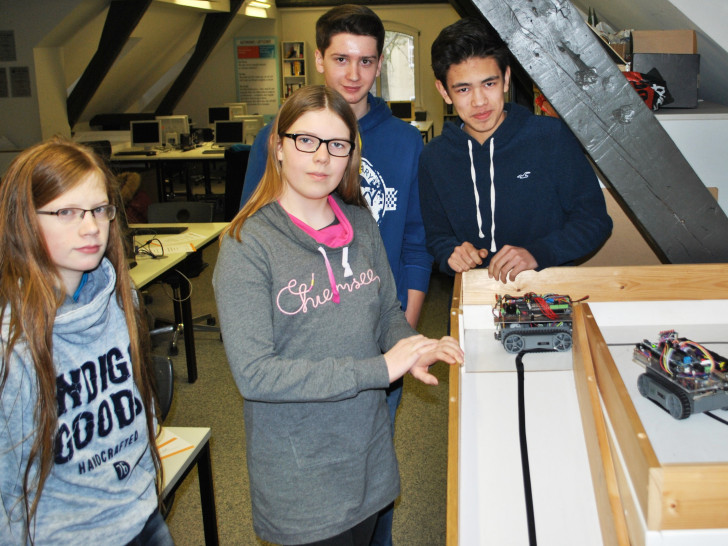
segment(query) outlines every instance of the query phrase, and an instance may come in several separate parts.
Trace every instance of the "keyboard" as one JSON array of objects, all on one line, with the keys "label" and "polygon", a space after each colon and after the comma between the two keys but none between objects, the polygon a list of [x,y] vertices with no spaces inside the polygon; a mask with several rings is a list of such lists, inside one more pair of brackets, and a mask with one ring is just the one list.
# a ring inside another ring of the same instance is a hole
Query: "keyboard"
[{"label": "keyboard", "polygon": [[157,226],[155,227],[144,227],[130,228],[131,233],[135,236],[142,235],[166,235],[179,234],[184,232],[189,228],[185,226]]},{"label": "keyboard", "polygon": [[124,150],[113,153],[113,156],[147,156],[156,155],[156,151],[133,150]]},{"label": "keyboard", "polygon": [[225,153],[225,149],[221,148],[219,149],[212,149],[204,150],[203,149],[202,154],[223,154]]}]

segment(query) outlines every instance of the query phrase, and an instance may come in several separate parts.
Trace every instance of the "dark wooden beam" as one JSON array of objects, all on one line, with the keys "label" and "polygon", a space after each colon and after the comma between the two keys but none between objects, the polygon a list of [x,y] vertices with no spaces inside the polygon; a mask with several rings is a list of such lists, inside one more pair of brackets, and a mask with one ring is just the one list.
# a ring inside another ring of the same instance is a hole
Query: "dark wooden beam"
[{"label": "dark wooden beam", "polygon": [[160,103],[155,112],[156,115],[171,115],[174,109],[185,93],[214,48],[235,17],[244,0],[230,0],[230,12],[208,13],[205,17],[194,52]]},{"label": "dark wooden beam", "polygon": [[106,19],[97,50],[67,100],[67,113],[69,126],[73,128],[118,56],[133,31],[150,5],[152,0],[115,0],[110,3]]},{"label": "dark wooden beam", "polygon": [[474,0],[474,4],[507,43],[511,51],[577,137],[657,251],[672,263],[728,262],[728,218],[649,109],[632,88],[569,0]]}]

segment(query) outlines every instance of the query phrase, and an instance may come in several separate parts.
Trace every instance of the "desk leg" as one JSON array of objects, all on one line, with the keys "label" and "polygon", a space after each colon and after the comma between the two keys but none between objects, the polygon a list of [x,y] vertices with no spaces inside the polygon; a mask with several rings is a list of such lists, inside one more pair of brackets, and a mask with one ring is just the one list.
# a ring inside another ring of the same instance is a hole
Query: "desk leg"
[{"label": "desk leg", "polygon": [[182,313],[183,334],[185,345],[186,356],[188,375],[188,383],[194,383],[197,379],[197,372],[196,355],[194,335],[194,326],[191,305],[191,291],[189,283],[186,279],[180,279],[180,294]]},{"label": "desk leg", "polygon": [[186,161],[183,165],[185,186],[186,194],[186,199],[191,202],[194,198],[191,178],[190,175],[190,169],[189,165]]},{"label": "desk leg", "polygon": [[167,189],[164,183],[164,177],[163,166],[161,161],[157,161],[155,164],[155,170],[157,182],[158,201],[163,202],[167,201]]},{"label": "desk leg", "polygon": [[198,461],[198,474],[200,489],[201,505],[206,546],[217,546],[219,542],[216,515],[216,511],[210,453],[209,440],[200,453]]},{"label": "desk leg", "polygon": [[205,197],[212,195],[211,181],[210,162],[205,160],[203,163],[203,175],[205,191]]}]

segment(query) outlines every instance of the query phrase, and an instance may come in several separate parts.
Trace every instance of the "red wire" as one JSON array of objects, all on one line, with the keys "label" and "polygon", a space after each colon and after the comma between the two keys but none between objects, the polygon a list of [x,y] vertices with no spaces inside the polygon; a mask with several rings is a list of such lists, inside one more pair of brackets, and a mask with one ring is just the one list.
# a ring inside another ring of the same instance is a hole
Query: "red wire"
[{"label": "red wire", "polygon": [[557,317],[556,313],[551,309],[547,302],[543,298],[539,297],[534,297],[534,301],[538,304],[542,311],[545,316],[551,319],[556,319]]}]

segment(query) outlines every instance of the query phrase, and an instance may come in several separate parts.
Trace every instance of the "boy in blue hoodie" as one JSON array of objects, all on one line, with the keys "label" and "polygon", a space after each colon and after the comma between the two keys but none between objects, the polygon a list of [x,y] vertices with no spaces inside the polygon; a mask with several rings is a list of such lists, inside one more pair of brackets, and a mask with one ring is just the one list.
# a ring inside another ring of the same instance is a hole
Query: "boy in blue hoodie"
[{"label": "boy in blue hoodie", "polygon": [[436,79],[436,86],[446,103],[454,105],[461,123],[446,123],[440,136],[432,140],[421,154],[419,170],[420,197],[428,247],[442,271],[451,275],[477,267],[488,267],[489,275],[503,282],[514,279],[522,271],[569,264],[597,249],[610,234],[612,225],[598,181],[578,142],[566,125],[559,119],[535,115],[517,104],[505,103],[504,94],[508,91],[511,75],[507,45],[482,22],[472,19],[462,19],[442,30],[431,49],[432,64]]},{"label": "boy in blue hoodie", "polygon": [[[361,190],[378,225],[395,280],[398,298],[409,324],[416,328],[432,270],[433,257],[427,252],[425,234],[421,215],[417,174],[418,161],[423,145],[419,130],[394,116],[384,100],[369,93],[381,69],[385,30],[380,19],[369,7],[349,4],[333,8],[320,17],[316,25],[316,68],[324,77],[327,86],[336,90],[347,100],[358,120],[362,151],[361,170]],[[254,192],[265,170],[270,129],[268,124],[257,136],[251,150],[241,200],[241,208]],[[391,545],[392,511],[388,510],[379,521],[373,544]],[[393,431],[396,411],[402,396],[402,379],[392,383],[386,395]]]}]

